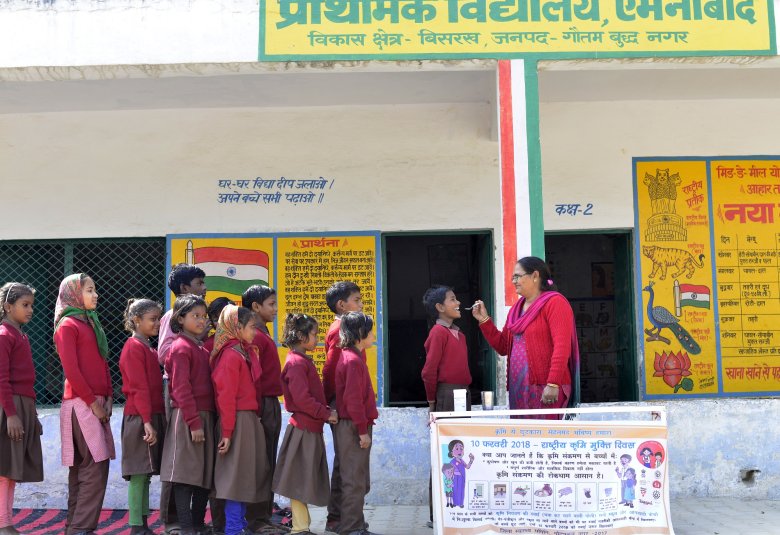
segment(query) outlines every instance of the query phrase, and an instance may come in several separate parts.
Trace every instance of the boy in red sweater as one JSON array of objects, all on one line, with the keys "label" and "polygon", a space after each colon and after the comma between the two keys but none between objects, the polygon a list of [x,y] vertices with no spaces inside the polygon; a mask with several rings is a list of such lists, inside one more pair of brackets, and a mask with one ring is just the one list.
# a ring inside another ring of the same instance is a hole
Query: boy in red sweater
[{"label": "boy in red sweater", "polygon": [[342,353],[336,368],[336,402],[339,421],[334,427],[334,443],[338,462],[341,468],[341,499],[338,505],[341,515],[338,531],[339,535],[374,535],[366,529],[363,508],[365,497],[370,489],[370,450],[372,442],[372,427],[378,416],[375,395],[365,356],[365,350],[375,342],[372,318],[359,312],[351,312],[341,317],[340,342]]},{"label": "boy in red sweater", "polygon": [[[363,307],[360,289],[355,283],[347,281],[339,281],[330,286],[326,292],[326,302],[331,311],[336,315],[327,332],[325,342],[326,360],[323,366],[322,375],[323,386],[326,400],[329,406],[335,406],[335,372],[342,352],[339,346],[339,333],[342,315],[351,312],[361,312]],[[335,455],[331,479],[331,492],[326,523],[325,532],[338,533],[338,526],[341,515],[337,505],[341,500],[341,488],[340,467],[337,455]],[[330,430],[334,432],[333,425]],[[365,360],[365,352],[362,355]]]},{"label": "boy in red sweater", "polygon": [[281,426],[281,407],[278,399],[283,393],[281,375],[281,365],[277,346],[266,325],[273,322],[278,312],[278,307],[276,291],[268,286],[253,285],[242,294],[242,305],[253,312],[256,322],[256,333],[251,344],[257,353],[262,371],[255,383],[260,411],[259,414],[265,438],[265,453],[270,469],[270,475],[265,486],[261,491],[262,499],[259,503],[247,505],[246,516],[250,530],[270,534],[280,532],[280,528],[271,522],[273,503],[273,493],[271,483],[274,477]]}]

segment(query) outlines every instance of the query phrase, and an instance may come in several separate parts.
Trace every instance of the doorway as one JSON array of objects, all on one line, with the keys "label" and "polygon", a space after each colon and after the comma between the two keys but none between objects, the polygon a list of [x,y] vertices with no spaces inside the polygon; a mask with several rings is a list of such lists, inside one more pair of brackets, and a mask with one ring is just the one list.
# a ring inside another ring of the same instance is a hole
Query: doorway
[{"label": "doorway", "polygon": [[[494,258],[492,234],[488,232],[466,232],[462,233],[383,233],[384,279],[385,341],[385,389],[388,406],[428,406],[421,374],[425,361],[424,345],[430,326],[422,302],[423,293],[434,284],[441,284],[453,287],[463,309],[479,298],[491,303],[494,292],[494,279],[493,272]],[[471,398],[477,401],[481,390],[495,390],[495,356],[480,333],[477,323],[468,311],[462,310],[462,318],[455,322],[467,338],[469,352],[469,364],[472,377]]]},{"label": "doorway", "polygon": [[579,341],[581,377],[580,382],[582,403],[638,400],[638,382],[636,352],[636,334],[633,281],[631,234],[627,231],[614,233],[565,233],[548,234],[545,238],[546,257],[556,284],[573,306]]}]

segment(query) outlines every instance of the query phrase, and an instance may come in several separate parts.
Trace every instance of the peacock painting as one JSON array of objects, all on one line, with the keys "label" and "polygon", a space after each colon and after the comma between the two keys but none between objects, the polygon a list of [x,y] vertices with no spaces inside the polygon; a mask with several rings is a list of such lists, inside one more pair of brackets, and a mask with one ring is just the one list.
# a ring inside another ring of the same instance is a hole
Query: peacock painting
[{"label": "peacock painting", "polygon": [[652,280],[643,290],[649,293],[646,312],[649,321],[654,328],[644,330],[647,335],[646,341],[661,341],[667,344],[671,344],[671,340],[661,335],[662,329],[669,329],[688,353],[695,355],[701,353],[701,348],[686,329],[679,324],[679,319],[674,316],[669,310],[661,306],[654,306],[654,296],[653,284]]}]

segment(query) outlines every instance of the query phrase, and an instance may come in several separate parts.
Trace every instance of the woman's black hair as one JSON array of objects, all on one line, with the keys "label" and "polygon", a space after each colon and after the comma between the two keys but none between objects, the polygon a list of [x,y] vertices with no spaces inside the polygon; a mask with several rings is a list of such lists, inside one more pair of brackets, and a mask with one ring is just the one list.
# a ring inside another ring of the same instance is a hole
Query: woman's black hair
[{"label": "woman's black hair", "polygon": [[162,313],[162,307],[159,302],[144,298],[130,298],[128,302],[124,315],[124,329],[130,332],[135,332],[135,325],[134,318],[139,318],[151,311],[156,310]]},{"label": "woman's black hair", "polygon": [[207,308],[206,302],[202,297],[191,294],[188,294],[177,297],[170,320],[170,327],[172,332],[177,333],[182,332],[182,325],[179,321],[179,319],[183,319],[186,314],[196,307],[201,306],[205,309]]},{"label": "woman's black hair", "polygon": [[452,452],[455,445],[459,444],[464,445],[464,443],[460,440],[456,439],[449,442],[448,447],[448,457],[452,458],[453,456]]},{"label": "woman's black hair", "polygon": [[261,305],[270,297],[276,294],[276,290],[267,286],[259,285],[252,285],[242,294],[242,305],[251,310],[253,302]]},{"label": "woman's black hair", "polygon": [[312,331],[317,328],[318,324],[317,320],[312,316],[300,313],[288,313],[285,320],[282,338],[282,344],[286,347],[291,349],[296,344],[304,342]]},{"label": "woman's black hair", "polygon": [[441,285],[434,285],[426,291],[423,297],[423,305],[430,319],[434,321],[439,318],[439,312],[436,307],[437,304],[443,304],[449,291],[455,291],[452,287]]},{"label": "woman's black hair", "polygon": [[25,284],[16,282],[9,282],[0,287],[0,322],[6,317],[5,304],[13,305],[19,299],[25,296],[35,296],[35,289]]},{"label": "woman's black hair", "polygon": [[222,296],[214,299],[209,305],[207,309],[207,314],[209,318],[212,322],[215,327],[218,321],[220,315],[225,306],[235,303],[226,297]]},{"label": "woman's black hair", "polygon": [[351,312],[342,315],[339,334],[339,346],[343,348],[353,347],[360,341],[367,337],[373,328],[373,319],[369,316],[361,312]]},{"label": "woman's black hair", "polygon": [[551,291],[558,291],[557,287],[552,280],[551,274],[549,268],[542,258],[531,256],[519,258],[517,262],[521,267],[525,273],[531,274],[535,271],[539,273],[540,281],[540,288],[542,292]]}]

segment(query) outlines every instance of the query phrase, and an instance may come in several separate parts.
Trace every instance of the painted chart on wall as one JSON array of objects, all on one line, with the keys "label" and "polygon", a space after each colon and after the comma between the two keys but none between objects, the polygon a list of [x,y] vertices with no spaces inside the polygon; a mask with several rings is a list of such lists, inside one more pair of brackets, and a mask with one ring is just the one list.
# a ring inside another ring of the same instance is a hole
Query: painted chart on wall
[{"label": "painted chart on wall", "polygon": [[780,394],[780,235],[774,222],[780,214],[780,158],[634,158],[638,285],[641,290],[639,315],[645,358],[645,392],[648,397],[695,395],[743,395]]},{"label": "painted chart on wall", "polygon": [[[254,284],[269,285],[277,289],[279,306],[278,318],[274,325],[269,327],[279,349],[280,359],[283,365],[287,349],[280,344],[284,318],[288,312],[302,312],[313,315],[320,323],[320,338],[318,346],[312,355],[320,373],[325,359],[323,343],[325,334],[334,316],[325,303],[325,291],[334,281],[351,280],[360,286],[365,312],[374,318],[377,337],[377,343],[367,351],[368,364],[379,401],[383,401],[383,375],[381,359],[383,334],[378,299],[381,294],[379,277],[378,234],[369,232],[351,233],[248,235],[225,234],[221,235],[168,235],[168,269],[177,263],[184,262],[196,264],[206,273],[207,301],[224,296],[239,304],[244,290]],[[174,296],[169,294],[169,303],[173,302]]]}]

